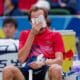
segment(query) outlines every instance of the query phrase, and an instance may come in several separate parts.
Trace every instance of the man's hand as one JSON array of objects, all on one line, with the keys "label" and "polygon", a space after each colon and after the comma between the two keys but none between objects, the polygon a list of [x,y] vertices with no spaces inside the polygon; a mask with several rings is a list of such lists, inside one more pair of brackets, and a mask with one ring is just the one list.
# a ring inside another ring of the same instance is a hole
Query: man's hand
[{"label": "man's hand", "polygon": [[31,34],[32,33],[33,35],[37,35],[40,31],[42,28],[42,23],[38,22],[40,23],[32,24]]},{"label": "man's hand", "polygon": [[62,7],[66,7],[66,4],[65,3],[61,3],[60,6]]},{"label": "man's hand", "polygon": [[33,61],[35,62],[31,62],[29,65],[31,68],[36,69],[40,68],[46,64],[43,62],[39,62]]}]

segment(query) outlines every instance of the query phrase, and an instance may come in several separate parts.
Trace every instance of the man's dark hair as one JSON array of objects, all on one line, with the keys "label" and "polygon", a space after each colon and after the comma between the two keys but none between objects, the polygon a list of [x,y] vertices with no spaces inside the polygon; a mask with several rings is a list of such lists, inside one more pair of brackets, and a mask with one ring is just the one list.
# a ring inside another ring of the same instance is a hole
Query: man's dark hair
[{"label": "man's dark hair", "polygon": [[15,19],[11,18],[6,18],[5,20],[4,18],[3,25],[4,28],[6,24],[12,23],[15,27],[17,30],[17,23]]},{"label": "man's dark hair", "polygon": [[43,10],[45,19],[46,19],[48,27],[49,25],[50,27],[50,21],[48,17],[48,12],[45,8],[33,7],[29,10],[28,17],[29,21],[31,21],[31,13],[34,12],[38,11],[39,10]]}]

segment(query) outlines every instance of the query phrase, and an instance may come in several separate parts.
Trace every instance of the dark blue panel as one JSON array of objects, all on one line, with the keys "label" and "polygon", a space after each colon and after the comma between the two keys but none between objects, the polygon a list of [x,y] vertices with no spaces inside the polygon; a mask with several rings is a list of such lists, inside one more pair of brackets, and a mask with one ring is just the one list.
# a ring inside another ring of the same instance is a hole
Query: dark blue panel
[{"label": "dark blue panel", "polygon": [[80,37],[80,19],[78,18],[72,18],[72,19],[67,27],[67,29],[73,29],[76,33],[76,35]]}]

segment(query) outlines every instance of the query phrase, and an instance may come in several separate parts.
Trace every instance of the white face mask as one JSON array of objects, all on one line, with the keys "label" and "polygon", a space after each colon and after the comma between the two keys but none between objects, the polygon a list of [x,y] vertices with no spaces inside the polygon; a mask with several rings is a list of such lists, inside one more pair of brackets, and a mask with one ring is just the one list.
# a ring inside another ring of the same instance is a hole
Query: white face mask
[{"label": "white face mask", "polygon": [[42,27],[45,28],[47,26],[46,21],[43,15],[38,16],[40,17],[34,18],[31,19],[32,23],[32,24],[36,24],[40,22],[42,23]]}]

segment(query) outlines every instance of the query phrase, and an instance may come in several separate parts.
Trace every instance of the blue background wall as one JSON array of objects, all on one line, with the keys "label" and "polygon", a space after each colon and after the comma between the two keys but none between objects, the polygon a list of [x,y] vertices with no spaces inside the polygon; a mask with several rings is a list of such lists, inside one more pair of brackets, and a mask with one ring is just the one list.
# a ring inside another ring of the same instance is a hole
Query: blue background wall
[{"label": "blue background wall", "polygon": [[[80,18],[71,16],[64,16],[66,17],[62,16],[49,16],[49,17],[51,21],[51,29],[59,30],[72,29],[75,31],[77,36],[80,37]],[[31,26],[27,18],[28,17],[16,17],[16,19],[14,16],[14,20],[15,18],[16,20],[18,24],[18,29],[16,33],[16,36],[19,36],[19,34],[22,30],[31,29]],[[2,25],[4,18],[0,18],[0,27],[1,29]]]}]

